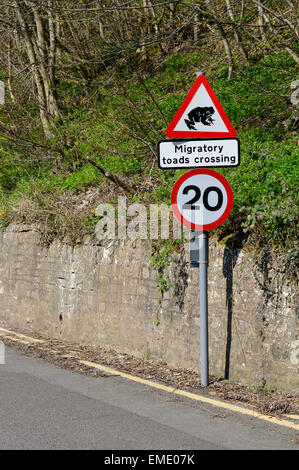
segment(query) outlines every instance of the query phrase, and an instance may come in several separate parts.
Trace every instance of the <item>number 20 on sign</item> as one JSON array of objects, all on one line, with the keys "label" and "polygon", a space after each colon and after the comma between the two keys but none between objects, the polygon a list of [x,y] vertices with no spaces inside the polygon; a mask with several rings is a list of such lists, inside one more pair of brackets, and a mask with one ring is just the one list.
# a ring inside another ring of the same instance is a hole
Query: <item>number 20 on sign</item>
[{"label": "number 20 on sign", "polygon": [[207,169],[194,169],[182,175],[176,182],[173,188],[171,196],[171,205],[174,213],[178,220],[192,230],[201,231],[207,231],[217,227],[223,223],[230,215],[233,205],[233,192],[227,180],[220,174],[213,170]]}]

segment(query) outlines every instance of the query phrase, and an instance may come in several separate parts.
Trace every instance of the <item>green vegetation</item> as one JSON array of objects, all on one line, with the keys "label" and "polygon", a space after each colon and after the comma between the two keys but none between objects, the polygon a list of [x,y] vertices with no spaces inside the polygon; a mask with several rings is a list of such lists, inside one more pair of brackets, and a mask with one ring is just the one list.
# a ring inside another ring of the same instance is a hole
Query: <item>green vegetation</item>
[{"label": "green vegetation", "polygon": [[157,287],[159,291],[160,295],[160,305],[161,305],[164,294],[169,290],[172,285],[170,281],[169,275],[165,273],[166,268],[170,265],[172,260],[172,256],[175,251],[175,248],[178,249],[178,243],[174,244],[172,240],[160,240],[158,241],[153,241],[152,244],[151,260],[151,264],[157,275]]},{"label": "green vegetation", "polygon": [[[230,182],[234,195],[234,207],[230,218],[214,232],[215,236],[232,244],[269,247],[293,253],[296,248],[298,212],[298,150],[296,132],[298,121],[295,104],[291,103],[292,83],[296,80],[298,71],[294,59],[297,53],[293,34],[273,17],[271,30],[267,29],[262,40],[254,28],[254,35],[244,28],[242,32],[248,55],[248,61],[241,60],[232,30],[225,29],[232,49],[234,64],[230,80],[228,76],[229,65],[219,36],[207,29],[205,23],[212,13],[209,9],[203,16],[197,44],[189,38],[194,34],[185,26],[176,36],[176,41],[166,51],[166,39],[161,39],[160,45],[148,43],[145,48],[145,59],[129,38],[122,46],[116,39],[102,40],[94,33],[90,32],[90,44],[99,55],[84,68],[84,60],[75,62],[73,56],[64,51],[57,60],[57,76],[54,84],[60,114],[52,118],[51,135],[46,135],[40,120],[40,106],[30,92],[27,99],[10,99],[0,110],[0,218],[3,226],[13,221],[36,222],[44,226],[50,242],[56,237],[68,237],[74,243],[86,235],[93,234],[96,219],[91,211],[102,201],[115,201],[118,194],[125,194],[124,189],[100,172],[97,164],[134,190],[128,196],[135,201],[169,203],[173,183],[184,171],[162,171],[157,168],[156,146],[159,139],[165,138],[165,130],[194,81],[196,71],[203,70],[236,130],[241,143],[241,167],[219,170]],[[160,288],[163,292],[167,288],[162,276],[170,248],[163,251],[167,256],[155,255],[157,251],[153,246],[153,261],[161,275]],[[250,9],[243,16],[250,25],[256,18]],[[166,26],[170,13],[166,10],[164,35],[169,33]],[[219,13],[225,10],[225,2],[219,2]],[[7,79],[5,68],[0,71],[0,78]],[[284,47],[286,42],[292,54]]]}]

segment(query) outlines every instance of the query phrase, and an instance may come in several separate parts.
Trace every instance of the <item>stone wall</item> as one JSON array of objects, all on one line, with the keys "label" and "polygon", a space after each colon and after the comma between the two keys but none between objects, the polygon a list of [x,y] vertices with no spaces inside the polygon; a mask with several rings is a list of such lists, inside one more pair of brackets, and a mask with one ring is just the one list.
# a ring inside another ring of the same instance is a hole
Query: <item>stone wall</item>
[{"label": "stone wall", "polygon": [[[0,320],[3,325],[40,332],[54,338],[59,338],[84,344],[96,344],[140,356],[162,359],[170,365],[199,370],[199,305],[198,270],[188,268],[188,256],[183,254],[168,270],[174,285],[165,295],[160,306],[155,272],[150,266],[150,250],[146,241],[126,242],[112,242],[102,247],[87,243],[73,248],[57,241],[47,248],[41,246],[38,228],[22,226],[10,226],[4,232],[0,232]],[[240,251],[233,251],[210,241],[209,290],[210,373],[244,383],[257,384],[264,378],[268,384],[283,389],[294,390],[298,385],[299,346],[298,323],[295,306],[295,288],[268,267],[262,273],[257,270],[250,256]]]}]

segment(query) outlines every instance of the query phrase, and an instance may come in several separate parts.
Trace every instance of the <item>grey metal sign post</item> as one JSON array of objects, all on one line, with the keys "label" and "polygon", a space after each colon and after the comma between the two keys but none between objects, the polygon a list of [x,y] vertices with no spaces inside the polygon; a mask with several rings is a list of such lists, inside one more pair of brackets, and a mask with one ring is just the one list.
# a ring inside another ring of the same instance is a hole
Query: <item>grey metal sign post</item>
[{"label": "grey metal sign post", "polygon": [[199,268],[200,310],[200,351],[201,373],[201,385],[204,387],[208,386],[209,382],[209,363],[208,340],[208,260],[209,240],[208,231],[194,231],[190,230],[190,268]]},{"label": "grey metal sign post", "polygon": [[[208,339],[208,259],[209,239],[207,230],[200,232],[195,232],[198,239],[199,253],[198,251],[199,274],[200,302],[200,351],[201,373],[201,385],[204,387],[208,386],[209,382],[209,362]],[[204,75],[204,72],[198,72],[196,76]]]},{"label": "grey metal sign post", "polygon": [[208,257],[209,239],[207,230],[199,233],[199,272],[200,294],[200,350],[201,372],[201,385],[205,387],[209,385],[209,363],[208,340]]}]

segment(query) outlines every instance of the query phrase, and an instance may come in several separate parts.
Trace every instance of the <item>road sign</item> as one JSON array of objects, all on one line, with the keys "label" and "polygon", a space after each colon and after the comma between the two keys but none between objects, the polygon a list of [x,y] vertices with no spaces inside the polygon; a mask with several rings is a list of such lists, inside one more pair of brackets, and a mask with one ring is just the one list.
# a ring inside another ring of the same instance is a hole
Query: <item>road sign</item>
[{"label": "road sign", "polygon": [[171,194],[171,203],[172,209],[175,215],[180,222],[193,230],[200,231],[206,231],[215,228],[223,223],[229,216],[233,206],[233,195],[232,190],[228,182],[222,175],[211,169],[194,169],[184,174],[176,181]]},{"label": "road sign", "polygon": [[224,111],[209,83],[204,75],[200,75],[196,80],[166,131],[167,137],[180,138],[205,138],[236,137],[236,132]]},{"label": "road sign", "polygon": [[219,167],[237,167],[240,163],[240,146],[238,138],[226,139],[220,139],[190,140],[163,140],[158,143],[158,164],[160,169],[164,170],[173,169]]}]

